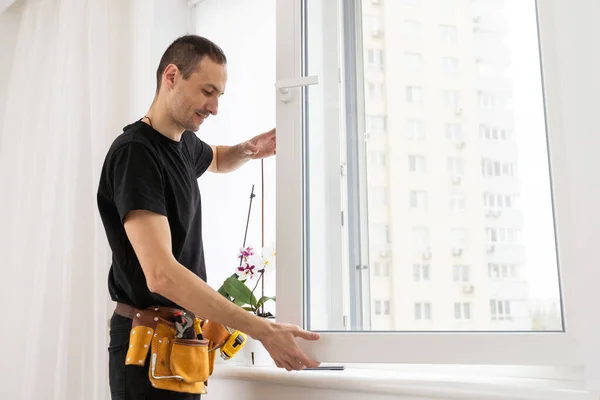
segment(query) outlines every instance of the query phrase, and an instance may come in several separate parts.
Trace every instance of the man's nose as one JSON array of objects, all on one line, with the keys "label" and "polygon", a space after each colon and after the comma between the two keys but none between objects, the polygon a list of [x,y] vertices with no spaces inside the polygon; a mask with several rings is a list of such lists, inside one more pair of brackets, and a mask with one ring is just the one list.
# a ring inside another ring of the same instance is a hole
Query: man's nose
[{"label": "man's nose", "polygon": [[214,116],[216,116],[218,113],[218,100],[213,100],[215,101],[210,101],[207,105],[207,110]]}]

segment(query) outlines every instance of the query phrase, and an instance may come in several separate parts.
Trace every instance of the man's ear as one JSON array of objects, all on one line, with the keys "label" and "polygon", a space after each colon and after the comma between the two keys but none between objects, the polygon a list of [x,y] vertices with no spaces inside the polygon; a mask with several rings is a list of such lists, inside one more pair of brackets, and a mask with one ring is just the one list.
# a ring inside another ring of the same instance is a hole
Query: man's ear
[{"label": "man's ear", "polygon": [[162,84],[168,88],[172,88],[174,85],[176,77],[179,71],[178,67],[177,66],[173,64],[169,64],[165,69],[164,73],[163,74],[163,80]]}]

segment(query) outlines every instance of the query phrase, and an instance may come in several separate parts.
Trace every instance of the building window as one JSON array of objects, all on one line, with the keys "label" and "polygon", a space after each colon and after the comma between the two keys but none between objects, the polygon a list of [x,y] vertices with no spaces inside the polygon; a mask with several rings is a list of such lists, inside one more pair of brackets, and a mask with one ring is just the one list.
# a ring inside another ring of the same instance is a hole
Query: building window
[{"label": "building window", "polygon": [[406,102],[409,104],[423,104],[424,100],[424,90],[422,87],[414,86],[407,86],[406,89]]},{"label": "building window", "polygon": [[450,210],[454,211],[463,210],[466,208],[466,197],[464,193],[458,193],[454,192],[456,193],[450,193],[449,196],[449,206]]},{"label": "building window", "polygon": [[370,99],[374,101],[383,101],[384,97],[384,87],[383,83],[379,82],[369,82],[368,85],[368,91]]},{"label": "building window", "polygon": [[406,135],[407,139],[416,140],[421,140],[425,139],[425,126],[423,121],[418,119],[409,119],[406,123]]},{"label": "building window", "polygon": [[481,162],[481,169],[483,177],[516,177],[516,164],[512,162],[495,160],[484,158]]},{"label": "building window", "polygon": [[509,109],[512,103],[511,96],[507,94],[495,93],[491,92],[479,91],[478,94],[478,103],[480,108],[487,109],[499,108],[500,109]]},{"label": "building window", "polygon": [[414,312],[415,310],[415,320],[431,320],[431,305],[432,304],[428,303],[418,302],[420,303],[415,303]]},{"label": "building window", "polygon": [[389,300],[385,300],[383,303],[383,314],[387,316],[391,315],[390,314],[390,302]]},{"label": "building window", "polygon": [[409,203],[411,208],[415,209],[426,210],[428,207],[428,199],[426,191],[415,190],[411,190],[409,196]]},{"label": "building window", "polygon": [[442,69],[443,73],[450,75],[452,75],[457,74],[458,70],[458,59],[453,57],[444,57],[441,59],[442,63]]},{"label": "building window", "polygon": [[430,247],[430,239],[429,228],[425,227],[414,227],[412,230],[411,240],[412,238],[412,246],[415,251],[421,253],[428,251]]},{"label": "building window", "polygon": [[421,72],[423,68],[423,64],[422,55],[418,53],[408,52],[404,54],[404,61],[406,70],[412,72],[416,73]]},{"label": "building window", "polygon": [[403,23],[403,36],[408,39],[419,39],[421,36],[421,25],[418,21],[410,20],[405,20]]},{"label": "building window", "polygon": [[371,240],[372,244],[377,246],[386,247],[391,241],[389,225],[380,223],[375,223],[370,226],[369,232],[369,236]]},{"label": "building window", "polygon": [[459,176],[464,174],[464,159],[460,157],[449,157],[447,160],[447,168],[449,173],[454,176]]},{"label": "building window", "polygon": [[380,262],[374,262],[373,265],[373,275],[377,277],[389,277],[390,275],[390,270],[389,263],[384,261],[383,262],[379,261]]},{"label": "building window", "polygon": [[485,208],[493,210],[500,209],[511,209],[516,207],[517,196],[504,194],[494,193],[485,192],[483,200]]},{"label": "building window", "polygon": [[370,35],[374,37],[379,37],[383,34],[383,30],[380,17],[378,16],[371,16],[369,19],[369,31]]},{"label": "building window", "polygon": [[386,167],[387,163],[387,158],[385,153],[381,151],[371,151],[370,154],[370,161],[371,165],[379,167]]},{"label": "building window", "polygon": [[459,106],[460,104],[460,94],[458,90],[454,90],[446,89],[443,92],[443,101],[445,106],[448,107],[452,107],[454,108]]},{"label": "building window", "polygon": [[374,303],[374,310],[376,315],[381,315],[381,302],[380,300],[376,300]]},{"label": "building window", "polygon": [[368,115],[366,119],[367,125],[367,129],[369,133],[384,133],[387,129],[387,118],[384,116]]},{"label": "building window", "polygon": [[383,61],[383,50],[379,49],[368,49],[367,54],[367,56],[368,66],[374,68],[379,69],[383,69],[384,62]]},{"label": "building window", "polygon": [[470,280],[470,269],[468,265],[453,265],[453,281],[456,282],[469,282]]},{"label": "building window", "polygon": [[454,304],[454,308],[455,318],[457,320],[470,320],[471,318],[471,307],[470,303],[464,302],[458,302]]},{"label": "building window", "polygon": [[521,229],[517,228],[505,227],[487,227],[486,230],[486,236],[488,243],[493,244],[497,243],[516,244],[521,244],[522,240],[522,233]]},{"label": "building window", "polygon": [[387,205],[388,203],[388,189],[389,188],[380,186],[378,187],[374,187],[370,190],[369,195],[369,201],[376,205]]},{"label": "building window", "polygon": [[382,270],[382,276],[385,277],[389,277],[390,275],[390,266],[389,262],[383,262],[381,266]]},{"label": "building window", "polygon": [[460,141],[462,136],[461,127],[461,125],[457,123],[446,123],[445,127],[446,137],[448,140],[453,141]]},{"label": "building window", "polygon": [[508,300],[499,300],[491,299],[490,304],[491,320],[511,320],[511,302]]},{"label": "building window", "polygon": [[488,275],[490,279],[495,280],[519,280],[519,267],[517,264],[495,263],[488,263]]},{"label": "building window", "polygon": [[421,173],[425,173],[426,171],[426,161],[424,156],[420,155],[409,155],[408,158],[409,170],[410,172]]},{"label": "building window", "polygon": [[440,25],[439,27],[439,31],[440,41],[453,44],[457,42],[457,30],[456,26],[448,25]]},{"label": "building window", "polygon": [[495,141],[500,140],[504,141],[508,140],[512,140],[513,135],[513,131],[511,129],[494,126],[486,125],[482,124],[479,128],[479,133],[480,139],[485,140],[491,140]]},{"label": "building window", "polygon": [[413,267],[413,277],[414,281],[418,282],[423,281],[429,281],[430,279],[430,266],[427,264],[414,264]]}]

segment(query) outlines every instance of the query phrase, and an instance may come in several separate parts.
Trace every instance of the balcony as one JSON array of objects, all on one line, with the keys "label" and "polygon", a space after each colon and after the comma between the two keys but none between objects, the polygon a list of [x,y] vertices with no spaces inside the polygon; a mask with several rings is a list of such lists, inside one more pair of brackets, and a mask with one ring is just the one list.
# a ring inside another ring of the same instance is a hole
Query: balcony
[{"label": "balcony", "polygon": [[509,64],[511,60],[511,54],[508,48],[503,45],[501,35],[491,35],[485,39],[477,37],[477,33],[476,31],[473,46],[474,56],[478,59],[484,60],[491,63]]},{"label": "balcony", "polygon": [[490,225],[495,222],[503,226],[522,227],[524,222],[523,213],[521,210],[512,208],[487,208],[484,212],[484,216]]},{"label": "balcony", "polygon": [[521,244],[499,243],[488,243],[485,249],[488,262],[503,264],[523,264],[526,262],[525,247]]},{"label": "balcony", "polygon": [[[518,148],[516,142],[507,138],[508,139],[481,139],[480,144],[481,156],[485,158],[492,158],[499,157],[506,160],[518,160]],[[505,133],[505,135],[510,137],[510,133]]]},{"label": "balcony", "polygon": [[529,289],[527,281],[517,280],[499,280],[492,279],[489,284],[489,293],[492,298],[500,298],[512,300],[526,300],[528,296]]},{"label": "balcony", "polygon": [[499,19],[507,19],[507,0],[477,0],[472,2],[472,12],[473,16],[492,17]]},{"label": "balcony", "polygon": [[520,180],[516,177],[505,177],[487,176],[483,176],[482,182],[483,190],[491,192],[510,193],[521,193],[521,187]]},{"label": "balcony", "polygon": [[509,27],[508,20],[500,16],[488,13],[474,13],[472,19],[474,32],[483,31],[503,36],[509,34]]}]

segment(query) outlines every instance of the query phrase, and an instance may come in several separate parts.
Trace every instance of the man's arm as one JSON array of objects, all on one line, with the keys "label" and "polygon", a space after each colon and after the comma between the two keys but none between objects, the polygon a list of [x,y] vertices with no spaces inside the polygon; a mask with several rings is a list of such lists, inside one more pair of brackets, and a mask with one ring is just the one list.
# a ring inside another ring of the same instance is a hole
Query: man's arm
[{"label": "man's arm", "polygon": [[211,146],[213,153],[213,158],[208,170],[212,172],[221,173],[231,172],[237,169],[251,159],[260,159],[272,156],[276,153],[276,130],[272,129],[249,140],[234,146]]},{"label": "man's arm", "polygon": [[277,366],[289,370],[296,370],[319,365],[319,362],[309,359],[300,349],[295,341],[296,336],[310,341],[318,339],[318,334],[305,331],[294,325],[274,323],[258,317],[229,301],[177,261],[172,254],[170,230],[166,216],[147,211],[135,210],[127,213],[124,224],[126,232],[144,272],[148,287],[151,291],[159,294],[206,320],[212,320],[245,333],[262,342],[271,355]]},{"label": "man's arm", "polygon": [[211,145],[213,153],[213,159],[208,169],[210,172],[217,173],[224,173],[233,172],[248,161],[252,159],[251,154],[244,154],[243,144],[239,144],[234,146],[226,146],[222,145],[216,146]]}]

